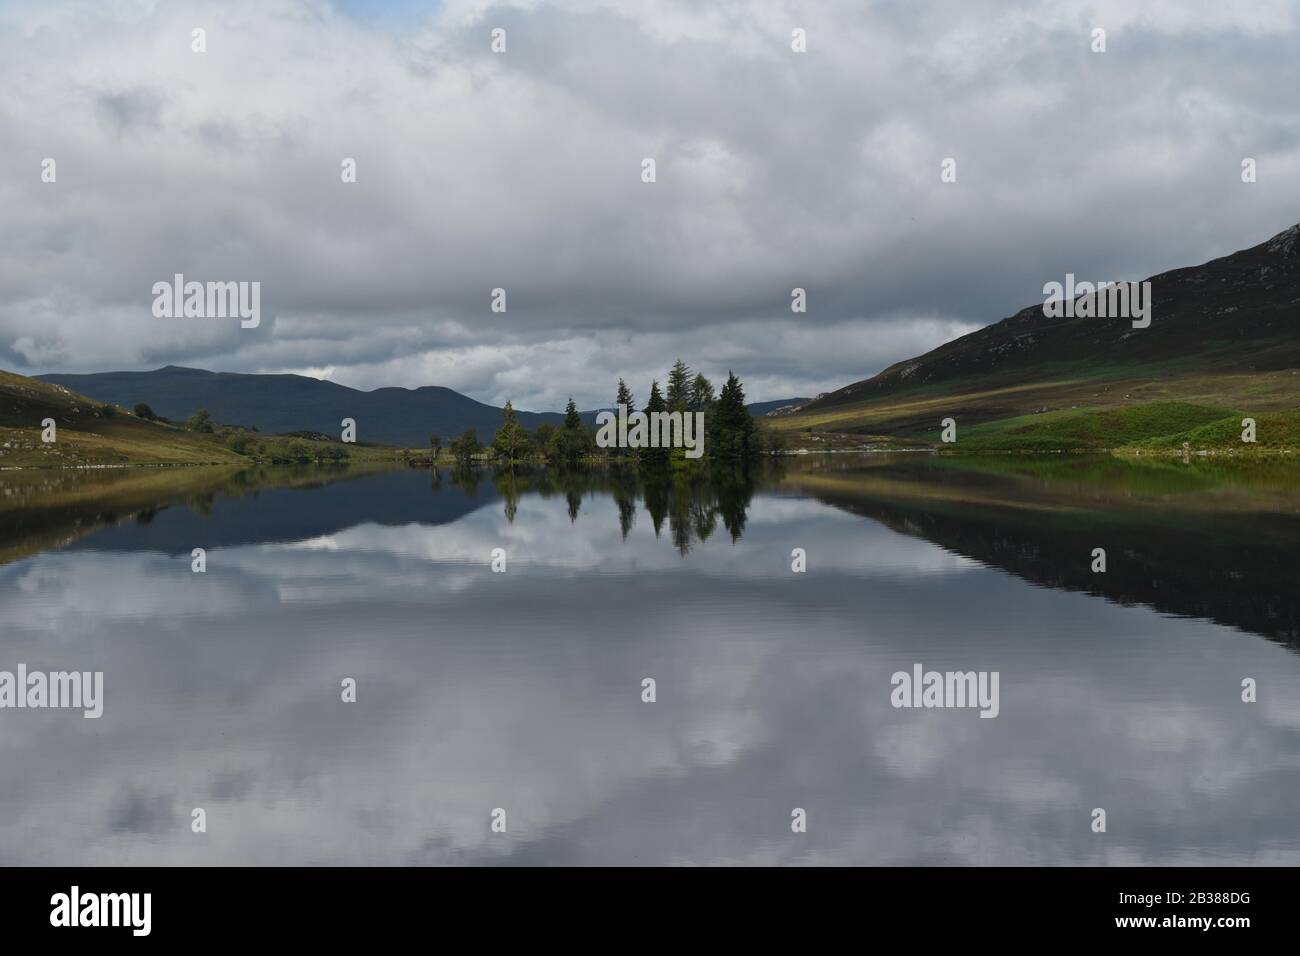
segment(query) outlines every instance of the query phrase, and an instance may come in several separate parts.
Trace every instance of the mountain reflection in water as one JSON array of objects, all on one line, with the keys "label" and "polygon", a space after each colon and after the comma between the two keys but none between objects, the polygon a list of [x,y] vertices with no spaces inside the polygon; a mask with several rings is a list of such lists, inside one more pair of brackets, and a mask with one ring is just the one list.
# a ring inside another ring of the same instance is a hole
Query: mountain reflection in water
[{"label": "mountain reflection in water", "polygon": [[[1300,513],[1293,473],[1083,458],[990,460],[847,455],[788,459],[746,471],[639,474],[607,470],[251,469],[0,475],[0,666],[105,671],[105,715],[96,721],[53,711],[0,711],[6,770],[0,777],[0,863],[1296,863],[1300,855],[1292,795],[1300,781],[1300,664],[1292,571]],[[890,706],[891,674],[915,667],[1001,673],[997,719],[969,711],[899,710]],[[190,833],[190,810],[207,809],[209,833]],[[1107,808],[1109,832],[1092,834],[1090,811]],[[808,833],[789,831],[793,807],[808,810]],[[507,834],[488,829],[494,807],[509,811]],[[1242,679],[1258,681],[1259,703],[1241,702]],[[342,679],[357,680],[357,703],[340,702]],[[190,553],[207,549],[207,573],[192,574]],[[1107,573],[1090,571],[1096,547],[1107,549]],[[806,551],[807,573],[791,573],[793,549]],[[490,570],[494,548],[509,557],[505,575]],[[656,703],[641,701],[644,678],[656,680]]]}]

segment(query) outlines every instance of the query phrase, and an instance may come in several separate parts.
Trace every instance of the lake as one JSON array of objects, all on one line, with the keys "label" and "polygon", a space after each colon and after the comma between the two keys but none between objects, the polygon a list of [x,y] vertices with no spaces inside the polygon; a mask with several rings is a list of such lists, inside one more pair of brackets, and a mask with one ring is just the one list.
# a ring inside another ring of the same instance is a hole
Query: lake
[{"label": "lake", "polygon": [[[56,708],[0,709],[0,864],[1295,864],[1300,862],[1300,604],[1295,586],[1300,537],[1300,469],[1051,456],[996,459],[838,455],[789,458],[750,473],[645,480],[608,471],[455,474],[414,468],[0,472],[0,670],[103,672],[102,717]],[[897,674],[997,674],[997,713],[973,706],[897,706]],[[194,572],[194,548],[205,549],[206,571]]]}]

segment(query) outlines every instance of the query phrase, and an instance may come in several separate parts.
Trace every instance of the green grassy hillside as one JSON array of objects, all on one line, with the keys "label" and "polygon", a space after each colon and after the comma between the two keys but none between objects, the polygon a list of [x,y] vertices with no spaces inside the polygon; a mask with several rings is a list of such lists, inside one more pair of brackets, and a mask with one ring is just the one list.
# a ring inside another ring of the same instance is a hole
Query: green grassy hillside
[{"label": "green grassy hillside", "polygon": [[[94,400],[57,385],[0,370],[0,468],[148,465],[248,464],[253,461],[368,461],[393,459],[406,453],[390,446],[347,444],[320,435],[278,436],[219,426],[210,433],[189,431],[174,425],[140,419],[126,409]],[[56,440],[50,443],[42,442],[43,420],[54,419]]]},{"label": "green grassy hillside", "polygon": [[[1232,413],[1225,409],[1184,402],[1154,402],[1122,407],[1078,411],[1069,410],[1014,417],[976,425],[959,432],[957,445],[961,451],[1036,451],[1113,449],[1130,443],[1188,431],[1223,419]],[[937,428],[922,437],[933,443],[938,444],[940,432]]]},{"label": "green grassy hillside", "polygon": [[1249,415],[1255,420],[1255,441],[1252,446],[1242,441],[1244,414],[1235,413],[1180,431],[1161,434],[1132,442],[1124,451],[1142,451],[1181,450],[1186,444],[1188,451],[1239,449],[1243,452],[1278,450],[1300,450],[1300,410]]},{"label": "green grassy hillside", "polygon": [[[61,387],[0,370],[0,467],[45,467],[133,464],[214,464],[247,461],[209,436],[187,432],[177,427],[141,420],[123,409],[96,401]],[[57,439],[51,443],[42,442],[42,420],[54,419]]]},{"label": "green grassy hillside", "polygon": [[1286,415],[1300,409],[1300,330],[1296,305],[1300,300],[1300,225],[1256,246],[1196,267],[1171,271],[1151,278],[1152,317],[1149,328],[1136,329],[1124,318],[1048,318],[1039,304],[915,358],[897,363],[873,377],[819,397],[795,413],[770,420],[792,447],[823,447],[868,442],[937,444],[942,420],[951,417],[958,423],[957,451],[1053,451],[1113,449],[1143,441],[1153,450],[1200,442],[1219,449],[1240,445],[1240,420],[1246,416],[1271,423],[1256,450],[1300,449]]}]

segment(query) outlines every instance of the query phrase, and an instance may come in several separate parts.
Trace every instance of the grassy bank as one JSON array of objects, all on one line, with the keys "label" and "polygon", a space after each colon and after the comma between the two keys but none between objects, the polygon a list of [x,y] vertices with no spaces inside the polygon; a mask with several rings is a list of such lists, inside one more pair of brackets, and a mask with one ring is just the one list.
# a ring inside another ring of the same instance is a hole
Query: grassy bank
[{"label": "grassy bank", "polygon": [[[1184,402],[1157,402],[1125,407],[1047,412],[1021,416],[961,428],[959,419],[955,450],[973,452],[1006,451],[1087,451],[1110,450],[1136,442],[1185,432],[1223,419],[1233,413],[1226,409]],[[933,444],[940,444],[940,430],[936,428],[917,436]]]},{"label": "grassy bank", "polygon": [[[768,420],[771,426],[782,431],[791,449],[910,446],[929,447],[955,453],[1022,453],[1114,451],[1123,454],[1182,454],[1184,441],[1192,453],[1268,455],[1300,454],[1300,371],[1292,369],[1243,375],[1182,375],[1173,367],[1139,380],[1112,376],[1120,369],[1098,370],[1094,377],[1064,377],[1027,384],[1000,384],[990,379],[972,379],[942,387],[920,388]],[[947,417],[956,420],[957,441],[951,445],[941,442],[941,421]],[[1257,442],[1243,443],[1241,419],[1249,417],[1257,422]]]},{"label": "grassy bank", "polygon": [[[329,436],[312,433],[266,435],[236,426],[216,426],[208,431],[193,431],[169,422],[144,419],[118,406],[97,402],[58,385],[0,371],[0,469],[59,468],[95,468],[150,465],[246,465],[263,462],[364,462],[401,460],[411,454],[403,449],[380,445],[346,444]],[[43,440],[52,420],[52,441]]]}]

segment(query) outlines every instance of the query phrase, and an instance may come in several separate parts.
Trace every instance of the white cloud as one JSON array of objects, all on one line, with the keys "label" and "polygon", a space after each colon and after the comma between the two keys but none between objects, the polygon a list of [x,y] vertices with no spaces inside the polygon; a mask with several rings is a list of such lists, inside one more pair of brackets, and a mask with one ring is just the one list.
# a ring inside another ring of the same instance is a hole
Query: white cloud
[{"label": "white cloud", "polygon": [[[1285,91],[1300,87],[1293,4],[951,3],[867,8],[848,0],[818,5],[659,2],[449,3],[415,25],[345,14],[321,0],[221,4],[17,2],[0,11],[1,138],[0,363],[28,372],[190,365],[245,372],[330,368],[332,380],[353,386],[445,384],[482,400],[553,409],[572,392],[585,408],[605,402],[619,373],[640,391],[678,355],[714,375],[733,365],[757,400],[833,389],[1035,301],[1045,277],[1073,273],[1136,278],[1254,244],[1295,221],[1300,203],[1300,122]],[[257,331],[151,317],[151,283],[174,274],[262,281],[264,322]],[[1244,188],[1237,177],[1242,154],[1260,160],[1260,182]],[[1089,54],[1086,35],[1095,23],[1111,32],[1107,54]],[[509,313],[490,314],[487,296],[498,285],[509,290]],[[810,313],[790,315],[789,288],[808,288]],[[199,22],[208,30],[208,53],[191,53],[189,30]],[[508,29],[508,54],[489,53],[488,30]],[[958,159],[958,184],[939,184],[938,162]],[[809,53],[790,52],[791,26],[809,30]],[[639,182],[640,159],[658,159],[659,182]],[[58,160],[58,184],[40,183],[41,158]],[[359,182],[340,183],[342,158],[357,159]]]}]

